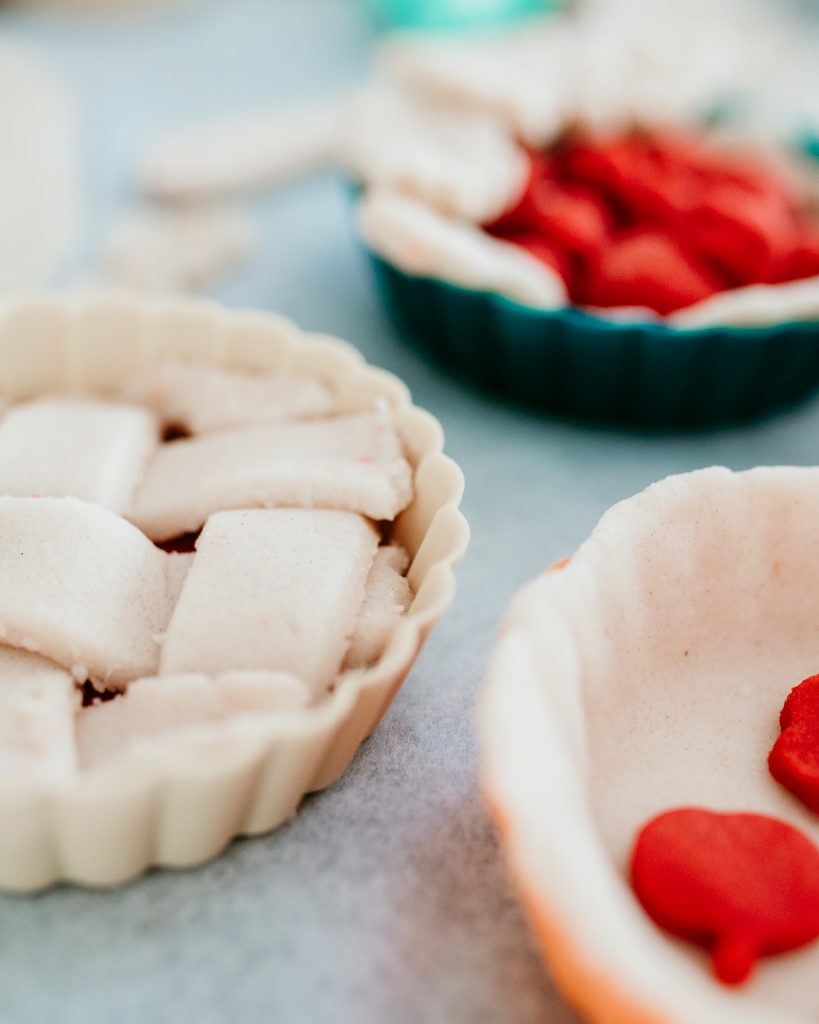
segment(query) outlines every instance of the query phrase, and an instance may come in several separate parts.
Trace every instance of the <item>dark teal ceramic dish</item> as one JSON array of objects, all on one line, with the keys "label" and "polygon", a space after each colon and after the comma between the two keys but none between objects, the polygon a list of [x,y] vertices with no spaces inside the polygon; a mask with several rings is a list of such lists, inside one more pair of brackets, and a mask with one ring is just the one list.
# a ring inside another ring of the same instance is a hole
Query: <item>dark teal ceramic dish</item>
[{"label": "dark teal ceramic dish", "polygon": [[369,252],[385,302],[406,335],[421,351],[461,380],[480,389],[546,411],[574,417],[645,427],[704,427],[755,418],[797,402],[819,390],[819,322],[794,323],[748,329],[720,327],[683,331],[653,322],[626,324],[599,319],[572,307],[551,312],[532,309],[491,293],[471,291],[443,281],[409,275]]}]

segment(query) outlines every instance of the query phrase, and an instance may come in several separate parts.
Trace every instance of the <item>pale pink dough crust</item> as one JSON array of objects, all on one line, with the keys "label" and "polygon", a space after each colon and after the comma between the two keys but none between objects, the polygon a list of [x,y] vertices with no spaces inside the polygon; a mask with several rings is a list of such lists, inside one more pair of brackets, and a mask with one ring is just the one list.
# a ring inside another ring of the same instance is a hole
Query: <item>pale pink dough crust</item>
[{"label": "pale pink dough crust", "polygon": [[[516,598],[507,617],[482,703],[486,784],[510,838],[507,851],[533,913],[549,934],[562,934],[577,961],[604,978],[646,1017],[683,1024],[809,1024],[819,1004],[819,945],[761,962],[754,979],[740,990],[729,990],[712,979],[705,954],[658,931],[637,905],[627,884],[628,860],[636,832],[655,813],[681,805],[767,813],[785,819],[819,842],[819,821],[769,776],[766,757],[778,733],[778,714],[790,688],[819,667],[819,470],[776,468],[734,474],[720,468],[668,479],[611,510],[565,569],[539,577]],[[593,1021],[610,1021],[600,1007],[580,1001]],[[636,1008],[624,1021],[642,1020]]]}]

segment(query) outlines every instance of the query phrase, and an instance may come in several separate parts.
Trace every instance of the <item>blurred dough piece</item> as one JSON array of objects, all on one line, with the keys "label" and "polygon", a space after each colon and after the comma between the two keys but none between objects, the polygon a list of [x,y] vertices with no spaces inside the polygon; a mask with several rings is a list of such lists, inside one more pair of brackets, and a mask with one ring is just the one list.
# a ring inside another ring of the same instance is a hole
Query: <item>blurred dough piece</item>
[{"label": "blurred dough piece", "polygon": [[565,285],[557,273],[513,244],[495,239],[472,224],[444,217],[424,203],[412,198],[384,190],[375,190],[364,197],[359,207],[359,223],[363,240],[378,254],[408,273],[452,282],[466,288],[494,293],[537,308],[552,309],[566,305],[568,301]]},{"label": "blurred dough piece", "polygon": [[49,778],[65,778],[75,771],[77,763],[74,735],[74,719],[80,702],[70,674],[50,661],[35,654],[2,646],[0,650],[0,765],[3,775],[18,787],[28,779]]},{"label": "blurred dough piece", "polygon": [[310,418],[330,414],[333,408],[333,397],[328,387],[315,377],[291,372],[263,375],[244,374],[201,364],[176,363],[163,364],[145,375],[133,386],[128,389],[128,396],[145,403],[154,409],[165,425],[176,424],[195,434],[241,425],[291,418]]},{"label": "blurred dough piece", "polygon": [[312,509],[258,509],[218,513],[209,518],[197,543],[196,554],[167,631],[160,662],[162,675],[192,672],[217,673],[234,669],[284,671],[298,676],[317,697],[337,678],[365,596],[365,587],[378,544],[377,532],[368,521],[353,513]]},{"label": "blurred dough piece", "polygon": [[575,111],[573,93],[575,78],[573,67],[576,60],[573,30],[563,17],[552,16],[544,21],[533,21],[524,27],[485,36],[457,36],[452,38],[429,34],[399,33],[388,39],[379,52],[379,64],[386,77],[413,91],[429,104],[445,102],[465,111],[485,111],[498,118],[508,132],[534,146],[542,146],[558,135]]},{"label": "blurred dough piece", "polygon": [[82,768],[93,767],[133,748],[134,744],[154,746],[163,741],[177,741],[182,730],[192,736],[203,733],[201,727],[223,723],[236,716],[292,713],[307,708],[310,697],[307,687],[296,677],[287,673],[237,670],[212,676],[197,673],[143,678],[132,682],[123,696],[113,701],[96,703],[83,711],[77,725],[77,740]]},{"label": "blurred dough piece", "polygon": [[156,145],[147,155],[140,173],[142,187],[150,195],[167,200],[188,202],[270,186],[333,163],[344,109],[345,100],[331,100],[290,109],[266,111],[204,124],[181,132]]},{"label": "blurred dough piece", "polygon": [[77,142],[71,109],[63,87],[38,60],[6,39],[0,39],[0,293],[45,283],[66,253],[80,215],[80,194],[78,173]]},{"label": "blurred dough piece", "polygon": [[529,160],[499,121],[484,112],[448,106],[440,100],[426,103],[423,99],[383,85],[377,85],[361,94],[351,107],[340,153],[343,164],[355,178],[372,187],[384,187],[413,196],[446,214],[481,224],[495,219],[519,199],[528,181]]},{"label": "blurred dough piece", "polygon": [[123,219],[112,233],[92,283],[155,292],[203,289],[246,261],[252,253],[254,238],[250,219],[241,211],[230,206],[194,205],[170,208],[158,207],[137,211]]},{"label": "blurred dough piece", "polygon": [[816,83],[816,24],[808,9],[800,17],[797,6],[756,0],[693,0],[651,4],[643,0],[576,0],[558,13],[527,21],[524,26],[487,34],[452,36],[406,32],[389,38],[379,53],[382,75],[430,101],[457,103],[466,109],[489,112],[501,119],[511,134],[535,148],[549,143],[561,130],[579,124],[592,130],[619,131],[635,121],[645,124],[688,122],[722,111],[773,137],[791,142],[819,120]]}]

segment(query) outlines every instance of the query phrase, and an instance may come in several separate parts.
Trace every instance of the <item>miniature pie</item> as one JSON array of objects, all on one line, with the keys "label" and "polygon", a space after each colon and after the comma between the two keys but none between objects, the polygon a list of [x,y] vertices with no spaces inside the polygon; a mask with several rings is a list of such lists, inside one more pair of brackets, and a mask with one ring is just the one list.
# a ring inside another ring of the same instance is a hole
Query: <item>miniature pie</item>
[{"label": "miniature pie", "polygon": [[[542,311],[576,309],[619,322],[663,318],[675,329],[776,324],[819,319],[819,175],[793,154],[797,130],[787,142],[717,121],[714,111],[731,109],[746,93],[760,109],[759,82],[786,78],[773,69],[786,51],[792,105],[798,109],[797,67],[807,75],[812,65],[811,51],[789,20],[754,3],[751,13],[730,0],[718,4],[698,3],[698,12],[647,11],[630,0],[607,3],[585,0],[563,13],[490,38],[398,38],[383,47],[378,78],[354,102],[342,140],[342,157],[352,177],[364,186],[359,209],[359,230],[368,249],[399,272],[505,298]],[[719,62],[699,39],[719,39]]]},{"label": "miniature pie", "polygon": [[[303,792],[332,782],[384,709],[430,625],[424,614],[447,600],[451,567],[466,539],[456,506],[460,483],[456,468],[435,450],[437,427],[410,407],[402,388],[332,340],[303,340],[283,321],[225,316],[210,307],[139,306],[106,300],[77,305],[68,302],[8,306],[0,323],[0,565],[5,583],[0,601],[0,700],[4,707],[0,761],[0,884],[35,889],[59,876],[103,884],[131,876],[151,863],[193,863],[214,854],[235,832],[266,831],[292,812]],[[156,805],[157,834],[142,835],[145,805]],[[31,349],[20,348],[28,330],[37,338]],[[43,794],[57,800],[50,815]]]},{"label": "miniature pie", "polygon": [[[373,175],[360,207],[360,226],[365,243],[377,254],[406,273],[453,283],[474,291],[489,292],[544,311],[571,307],[597,316],[640,321],[663,319],[670,327],[686,329],[720,325],[749,326],[819,318],[819,206],[813,172],[734,147],[726,147],[695,131],[628,131],[614,134],[565,136],[546,150],[520,152],[507,162],[506,201],[498,215],[499,198],[480,202],[481,215],[473,219],[466,212],[476,205],[477,189],[463,174],[463,188],[449,187],[463,202],[443,201],[424,182],[415,190],[405,188],[399,177],[389,186]],[[522,180],[518,160],[524,156],[528,167]]]},{"label": "miniature pie", "polygon": [[764,467],[739,474],[715,468],[665,480],[610,510],[567,566],[533,581],[515,600],[506,618],[480,703],[484,785],[518,888],[556,980],[589,1021],[678,1024],[807,1024],[815,1019],[819,945],[819,817],[810,806],[812,752],[805,744],[815,723],[813,679],[819,660],[814,606],[819,593],[814,567],[819,550],[819,470]]}]

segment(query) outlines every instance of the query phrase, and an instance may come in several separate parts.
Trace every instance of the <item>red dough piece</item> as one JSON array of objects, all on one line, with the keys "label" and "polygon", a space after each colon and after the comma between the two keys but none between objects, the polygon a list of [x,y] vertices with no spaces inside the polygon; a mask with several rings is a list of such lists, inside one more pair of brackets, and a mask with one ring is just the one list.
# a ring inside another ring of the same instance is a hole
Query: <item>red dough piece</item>
[{"label": "red dough piece", "polygon": [[568,177],[599,188],[625,214],[626,224],[670,223],[687,214],[701,190],[700,182],[687,166],[669,158],[651,141],[636,134],[598,145],[590,144],[578,145],[565,155],[563,168]]},{"label": "red dough piece", "polygon": [[718,278],[694,260],[667,234],[653,228],[641,228],[625,234],[610,244],[595,267],[590,270],[586,287],[585,301],[591,305],[603,307],[630,306],[645,306],[663,315],[705,299],[723,287]]},{"label": "red dough piece", "polygon": [[631,873],[633,889],[647,913],[659,926],[710,951],[716,976],[727,984],[739,984],[749,978],[759,957],[795,950],[819,937],[819,851],[807,837],[785,822],[762,815],[743,813],[719,813],[696,808],[681,808],[662,814],[648,823],[638,835],[632,858]]},{"label": "red dough piece", "polygon": [[819,276],[819,224],[809,224],[801,227],[798,239],[790,256],[783,280],[799,280],[810,277]]},{"label": "red dough piece", "polygon": [[604,202],[592,191],[581,186],[564,186],[542,181],[534,188],[530,198],[533,224],[546,236],[568,250],[586,256],[595,256],[602,252],[609,238],[611,226],[611,218]]},{"label": "red dough piece", "polygon": [[581,255],[593,256],[600,253],[608,241],[612,220],[604,202],[591,190],[581,186],[563,185],[542,177],[533,181],[516,208],[506,214],[488,229],[491,233],[521,232],[527,235],[538,234],[562,248]]},{"label": "red dough piece", "polygon": [[710,261],[738,285],[775,281],[781,278],[786,269],[788,258],[797,240],[795,219],[779,195],[755,192],[734,184],[716,184],[709,187],[702,200],[680,224],[680,235],[702,258]]},{"label": "red dough piece", "polygon": [[813,811],[819,814],[819,674],[805,680],[792,690],[784,705],[780,717],[781,734],[770,752],[768,762],[771,773],[776,780],[788,789]]},{"label": "red dough piece", "polygon": [[702,183],[734,185],[746,191],[775,200],[786,208],[796,204],[797,198],[791,182],[779,171],[763,159],[755,159],[718,148],[696,136],[666,133],[652,138],[653,144],[663,155],[665,160],[683,167],[696,176]]}]

